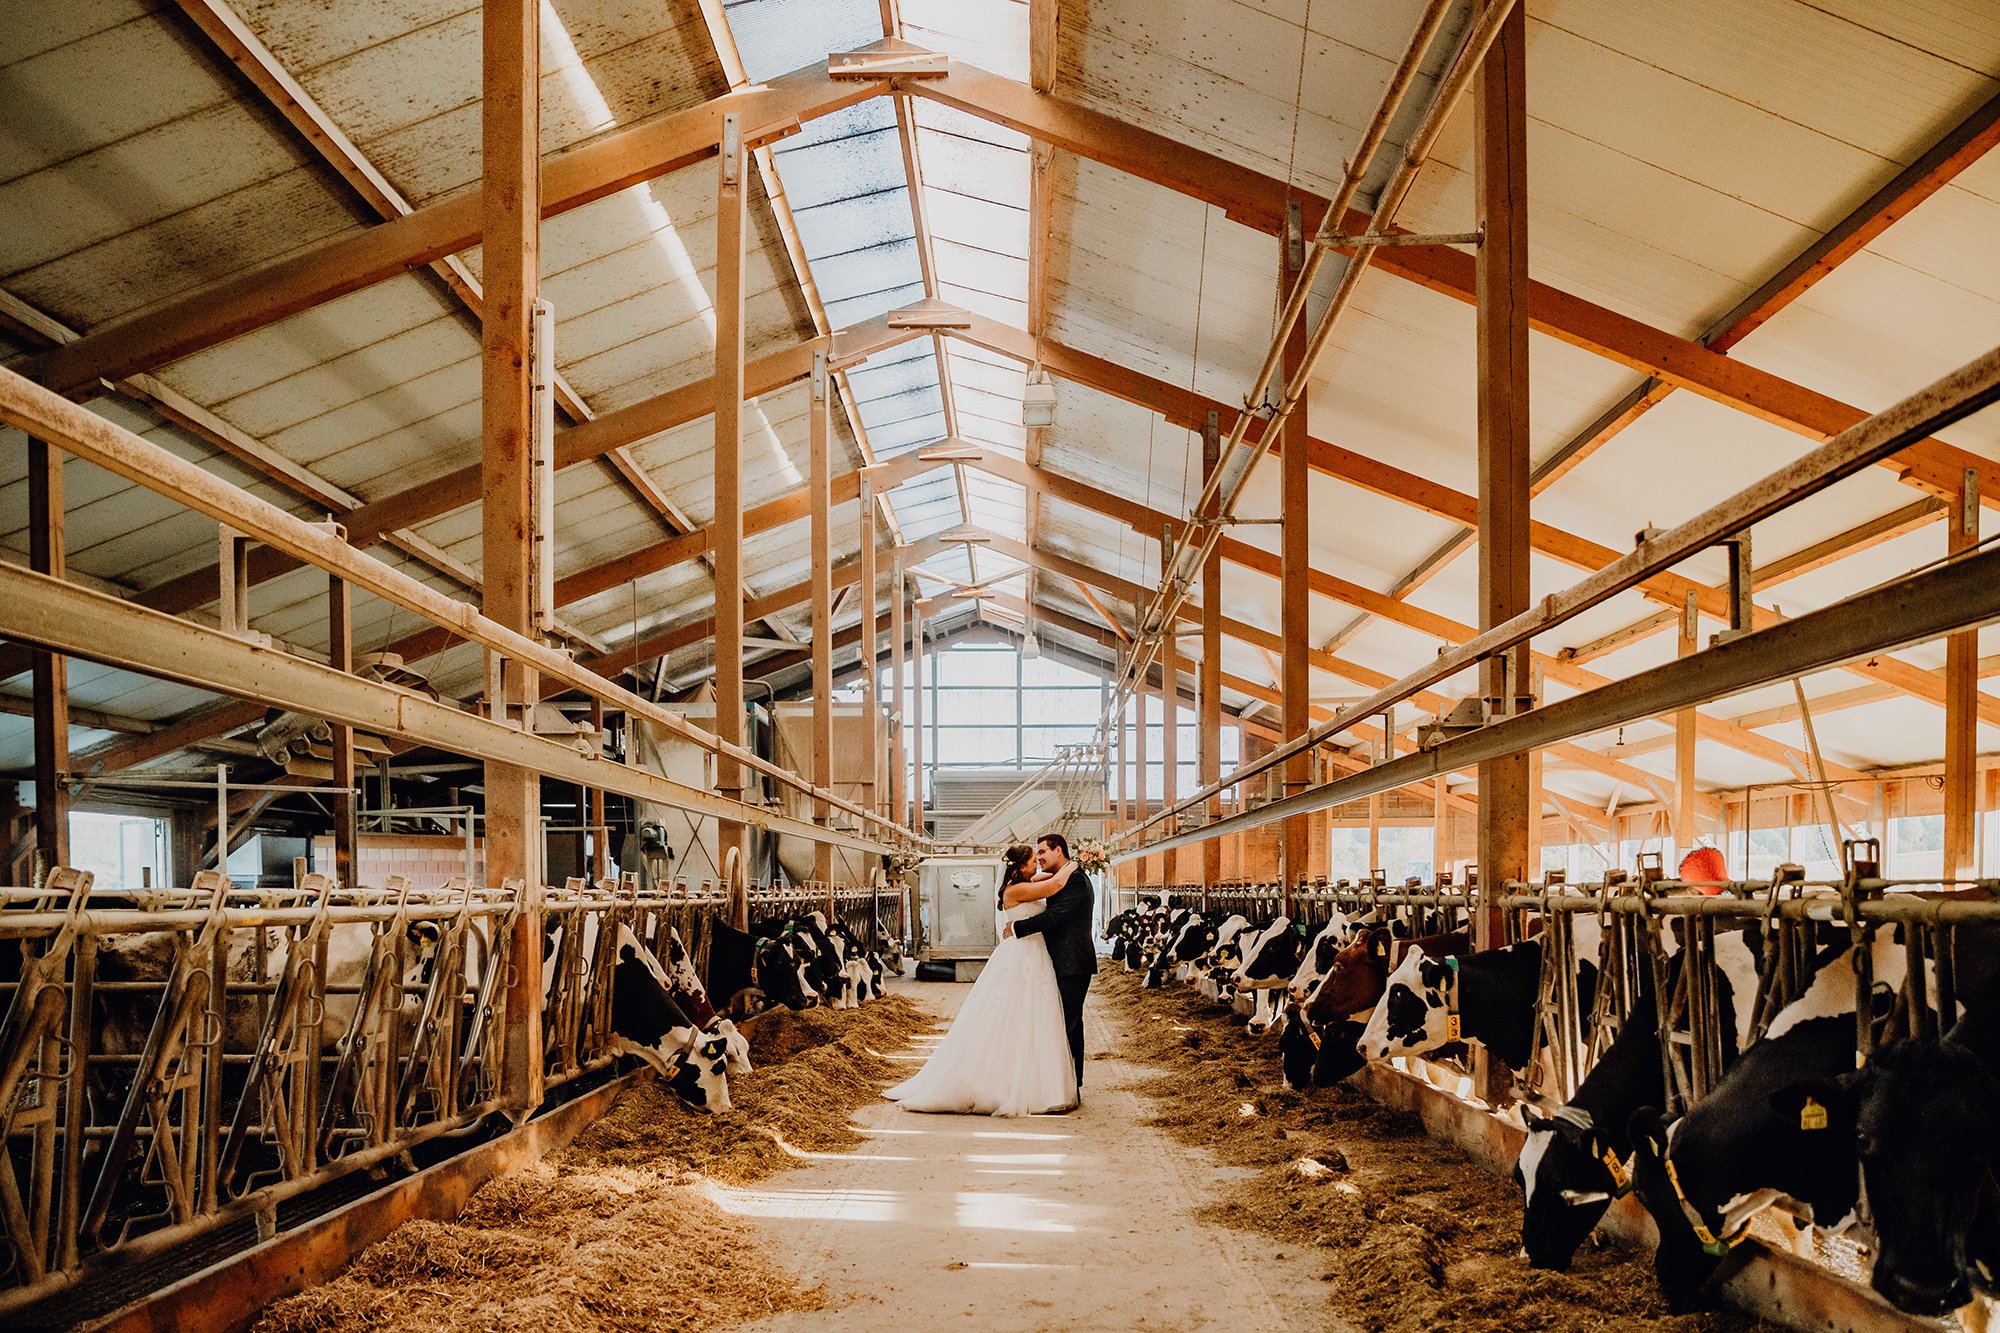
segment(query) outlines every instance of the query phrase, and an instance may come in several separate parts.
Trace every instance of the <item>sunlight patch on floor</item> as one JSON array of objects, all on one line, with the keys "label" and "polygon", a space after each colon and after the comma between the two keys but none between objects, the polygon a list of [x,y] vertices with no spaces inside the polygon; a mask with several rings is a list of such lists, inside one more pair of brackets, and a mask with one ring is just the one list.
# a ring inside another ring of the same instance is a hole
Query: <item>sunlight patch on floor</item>
[{"label": "sunlight patch on floor", "polygon": [[1023,1198],[1010,1195],[962,1192],[957,1195],[956,1224],[969,1229],[996,1230],[1036,1233],[1073,1233],[1077,1228],[1055,1220],[1050,1214],[1066,1206],[1032,1198]]},{"label": "sunlight patch on floor", "polygon": [[709,1196],[722,1210],[739,1216],[796,1219],[820,1219],[857,1222],[887,1222],[895,1219],[899,1196],[895,1191],[873,1190],[850,1190],[828,1191],[740,1189],[711,1185],[706,1188]]}]

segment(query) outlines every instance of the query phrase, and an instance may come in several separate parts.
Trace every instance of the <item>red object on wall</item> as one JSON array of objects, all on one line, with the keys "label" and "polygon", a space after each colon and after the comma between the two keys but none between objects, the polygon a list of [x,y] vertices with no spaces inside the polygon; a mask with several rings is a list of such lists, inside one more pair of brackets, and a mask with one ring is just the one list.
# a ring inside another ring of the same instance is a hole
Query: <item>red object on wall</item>
[{"label": "red object on wall", "polygon": [[[1683,881],[1700,883],[1725,881],[1728,877],[1725,859],[1721,851],[1713,846],[1693,849],[1684,857],[1679,866],[1678,877]],[[1706,894],[1713,895],[1721,892],[1720,887],[1703,887],[1699,891]]]}]

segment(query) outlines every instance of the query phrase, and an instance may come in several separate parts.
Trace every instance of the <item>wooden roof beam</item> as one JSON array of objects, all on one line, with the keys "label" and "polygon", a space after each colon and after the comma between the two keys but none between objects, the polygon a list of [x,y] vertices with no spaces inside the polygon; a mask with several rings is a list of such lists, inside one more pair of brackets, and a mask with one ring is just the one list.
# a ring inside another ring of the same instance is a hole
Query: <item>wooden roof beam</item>
[{"label": "wooden roof beam", "polygon": [[[1939,141],[1834,226],[1821,235],[1763,285],[1709,327],[1696,341],[1714,352],[1726,352],[1872,242],[1898,220],[2000,144],[2000,95],[1994,96],[1946,133]],[[1599,418],[1537,465],[1531,479],[1533,494],[1540,494],[1673,392],[1677,386],[1649,375]],[[1400,599],[1420,587],[1474,542],[1474,534],[1464,531],[1448,539],[1401,580],[1392,594]],[[1328,646],[1336,647],[1366,625],[1365,615],[1342,629]]]},{"label": "wooden roof beam", "polygon": [[[1290,200],[1303,202],[1305,228],[1316,229],[1331,201],[1249,168],[1024,84],[955,61],[945,79],[891,80],[896,89],[925,97],[1216,206],[1234,220],[1271,235],[1279,235]],[[1817,441],[1823,441],[1870,415],[1856,407],[1543,283],[1529,282],[1530,328]],[[1967,468],[1978,469],[1983,503],[2000,509],[2000,463],[1934,439],[1922,440],[1884,463],[1906,482],[1940,494],[1955,493]],[[1441,244],[1378,248],[1372,266],[1464,302],[1475,301],[1474,257]],[[1353,211],[1340,224],[1345,233],[1366,232],[1371,219]]]},{"label": "wooden roof beam", "polygon": [[[1219,411],[1226,430],[1237,412],[1219,402],[1096,357],[1043,340],[1039,349],[1043,364],[1055,373],[1157,412],[1176,425],[1199,430],[1210,411]],[[1473,496],[1324,440],[1308,439],[1310,465],[1317,471],[1469,527],[1477,526],[1477,502]],[[1620,557],[1613,549],[1545,523],[1530,522],[1530,547],[1578,569],[1593,572]],[[1941,675],[1887,656],[1842,667],[1859,676],[1896,685],[1907,693],[1942,706],[1944,688]],[[1691,593],[1701,611],[1715,619],[1728,618],[1725,590],[1706,587],[1682,575],[1665,571],[1638,585],[1643,595],[1677,611]],[[1025,333],[976,315],[971,326],[957,335],[1007,355],[1026,359]],[[2000,726],[2000,699],[1982,696],[1981,719]],[[1408,605],[1381,594],[1373,594],[1376,613],[1387,615],[1389,607]],[[1778,623],[1777,613],[1757,608],[1759,626]],[[1154,525],[1145,535],[1156,538],[1160,529]],[[1148,510],[1149,520],[1168,517]],[[999,466],[990,458],[978,466]],[[1171,520],[1177,529],[1186,519]]]}]

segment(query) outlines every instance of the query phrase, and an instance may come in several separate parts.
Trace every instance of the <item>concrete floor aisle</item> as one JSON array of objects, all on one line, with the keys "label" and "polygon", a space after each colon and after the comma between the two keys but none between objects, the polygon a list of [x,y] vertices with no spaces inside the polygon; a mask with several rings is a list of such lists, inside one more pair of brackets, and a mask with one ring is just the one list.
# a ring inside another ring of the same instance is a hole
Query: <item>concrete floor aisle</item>
[{"label": "concrete floor aisle", "polygon": [[[1143,1106],[1127,1086],[1146,1069],[1118,1058],[1119,1035],[1093,1003],[1087,1009],[1086,1106],[1069,1116],[1009,1119],[911,1114],[887,1102],[862,1109],[853,1120],[871,1142],[853,1154],[826,1155],[759,1188],[723,1192],[724,1207],[760,1221],[774,1258],[827,1285],[835,1308],[814,1314],[776,1317],[747,1326],[761,1333],[830,1328],[960,1328],[1000,1331],[1170,1329],[1343,1329],[1327,1311],[1316,1264],[1258,1237],[1197,1222],[1192,1213],[1233,1175],[1142,1122]],[[944,1018],[955,1012],[969,986],[916,982],[897,987]],[[909,1055],[913,1067],[930,1049],[927,1041]]]}]

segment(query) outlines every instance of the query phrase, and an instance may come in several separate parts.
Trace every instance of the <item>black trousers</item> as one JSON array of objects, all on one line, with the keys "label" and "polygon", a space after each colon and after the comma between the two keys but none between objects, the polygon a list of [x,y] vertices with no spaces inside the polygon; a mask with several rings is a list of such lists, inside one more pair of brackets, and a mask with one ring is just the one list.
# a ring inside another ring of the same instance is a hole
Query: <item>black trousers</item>
[{"label": "black trousers", "polygon": [[1085,1000],[1092,978],[1090,972],[1067,975],[1058,975],[1056,979],[1063,1006],[1067,1036],[1073,1055],[1079,1089],[1083,1083],[1084,1048],[1083,1015]]}]

